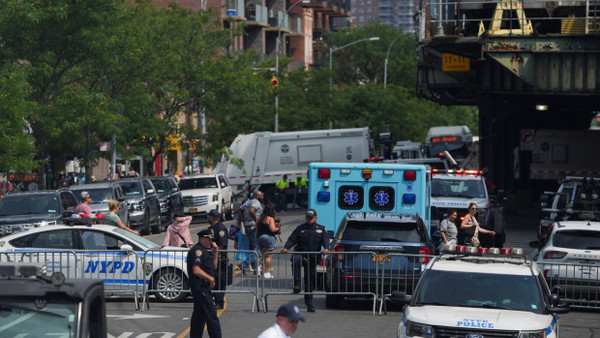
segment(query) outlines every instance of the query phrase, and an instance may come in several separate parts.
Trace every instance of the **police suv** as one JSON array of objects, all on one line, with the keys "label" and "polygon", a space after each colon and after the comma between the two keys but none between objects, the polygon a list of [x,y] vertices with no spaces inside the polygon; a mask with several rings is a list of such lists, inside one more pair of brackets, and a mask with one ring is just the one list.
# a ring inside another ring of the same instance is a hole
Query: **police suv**
[{"label": "police suv", "polygon": [[0,238],[0,262],[8,260],[14,262],[26,261],[47,263],[48,276],[59,270],[68,278],[102,279],[107,294],[115,294],[138,295],[144,291],[144,287],[151,290],[156,290],[155,295],[162,302],[178,302],[187,296],[188,280],[185,261],[188,249],[172,247],[162,247],[145,238],[114,226],[99,224],[92,225],[56,225],[34,228]]},{"label": "police suv", "polygon": [[522,255],[500,255],[459,252],[446,253],[432,259],[426,268],[412,296],[402,292],[393,292],[392,301],[407,305],[403,309],[403,318],[398,328],[398,337],[510,337],[527,338],[558,337],[559,321],[558,314],[568,312],[568,306],[560,301],[558,295],[551,293],[542,273],[535,262],[528,260]]}]

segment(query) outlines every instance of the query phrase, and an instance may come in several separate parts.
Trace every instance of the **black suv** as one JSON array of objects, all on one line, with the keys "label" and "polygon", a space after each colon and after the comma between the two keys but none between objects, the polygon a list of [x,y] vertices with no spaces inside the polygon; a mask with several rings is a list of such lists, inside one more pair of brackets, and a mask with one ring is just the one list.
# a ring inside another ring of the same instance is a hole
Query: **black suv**
[{"label": "black suv", "polygon": [[159,198],[162,224],[165,228],[170,224],[174,222],[174,215],[178,213],[183,213],[183,199],[181,191],[180,191],[174,178],[170,176],[159,176],[155,177],[149,177],[155,188]]},{"label": "black suv", "polygon": [[[422,273],[425,264],[429,260],[429,255],[434,253],[434,247],[423,220],[417,215],[382,213],[349,212],[343,220],[331,244],[333,256],[327,268],[327,290],[331,292],[338,292],[356,296],[365,295],[379,295],[383,291],[387,294],[392,291],[403,290],[412,291]],[[332,308],[338,308],[345,295],[326,295],[326,306]]]},{"label": "black suv", "polygon": [[147,178],[126,178],[118,180],[127,201],[129,214],[129,224],[132,229],[139,228],[141,233],[144,235],[151,233],[161,233],[161,228],[160,205],[156,190],[151,181]]},{"label": "black suv", "polygon": [[11,233],[38,226],[52,224],[62,224],[62,218],[70,217],[75,207],[78,203],[72,191],[65,189],[60,189],[55,191],[15,192],[10,193],[0,200],[0,236],[6,235]]}]

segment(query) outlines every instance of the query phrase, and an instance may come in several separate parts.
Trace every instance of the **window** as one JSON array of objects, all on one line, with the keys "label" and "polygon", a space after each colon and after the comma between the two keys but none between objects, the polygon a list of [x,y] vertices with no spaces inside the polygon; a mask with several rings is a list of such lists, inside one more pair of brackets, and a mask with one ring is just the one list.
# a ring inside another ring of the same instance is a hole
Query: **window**
[{"label": "window", "polygon": [[387,241],[410,242],[420,242],[421,240],[416,223],[403,223],[363,221],[348,221],[342,237],[345,240],[370,241]]},{"label": "window", "polygon": [[600,231],[572,230],[565,230],[561,231],[557,231],[554,236],[553,244],[557,247],[564,248],[587,250],[600,250]]},{"label": "window", "polygon": [[48,231],[21,237],[12,241],[11,244],[16,247],[25,248],[36,248],[59,249],[70,250],[74,249],[72,235],[72,231],[68,229],[63,230]]},{"label": "window", "polygon": [[90,230],[83,230],[81,236],[83,244],[83,249],[88,250],[120,250],[121,245],[125,243],[121,240],[115,237],[103,232]]},{"label": "window", "polygon": [[228,185],[224,177],[225,176],[220,176],[218,177],[221,185],[221,188],[224,188],[228,186]]},{"label": "window", "polygon": [[62,193],[61,194],[61,198],[63,202],[63,208],[66,209],[70,207],[75,207],[78,203],[78,202],[72,193],[64,192]]},{"label": "window", "polygon": [[45,214],[58,215],[60,210],[59,200],[57,195],[34,195],[6,196],[0,202],[0,216]]},{"label": "window", "polygon": [[203,178],[183,179],[179,182],[179,188],[182,190],[200,189],[209,188],[218,188],[216,177],[201,177]]},{"label": "window", "polygon": [[118,184],[120,184],[125,196],[138,196],[142,195],[142,191],[139,182],[121,182]]},{"label": "window", "polygon": [[363,208],[364,202],[364,191],[363,187],[359,186],[341,186],[338,191],[338,205],[340,209],[353,210],[358,210]]},{"label": "window", "polygon": [[151,193],[150,192],[150,190],[153,190],[153,187],[151,183],[147,180],[142,180],[142,183],[144,188],[144,192],[147,194]]}]

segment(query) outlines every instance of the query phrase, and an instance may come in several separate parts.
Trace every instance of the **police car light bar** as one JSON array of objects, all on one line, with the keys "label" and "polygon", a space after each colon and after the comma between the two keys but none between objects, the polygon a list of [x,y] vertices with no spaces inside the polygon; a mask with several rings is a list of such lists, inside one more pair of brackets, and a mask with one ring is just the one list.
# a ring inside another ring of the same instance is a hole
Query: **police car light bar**
[{"label": "police car light bar", "polygon": [[475,176],[484,174],[484,170],[470,170],[456,169],[458,170],[450,169],[446,170],[442,169],[431,169],[434,174],[463,175],[471,175]]},{"label": "police car light bar", "polygon": [[443,253],[456,253],[478,255],[484,255],[495,256],[502,255],[517,256],[521,256],[525,257],[524,252],[522,248],[493,248],[477,247],[462,245],[451,245],[444,248]]}]

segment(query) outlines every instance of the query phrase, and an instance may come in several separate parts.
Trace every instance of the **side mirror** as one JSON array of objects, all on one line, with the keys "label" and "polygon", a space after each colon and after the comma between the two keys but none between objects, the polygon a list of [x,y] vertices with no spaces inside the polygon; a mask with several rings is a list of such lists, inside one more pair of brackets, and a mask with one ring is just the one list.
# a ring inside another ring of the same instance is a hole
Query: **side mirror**
[{"label": "side mirror", "polygon": [[552,293],[548,298],[548,303],[547,310],[553,313],[561,314],[568,313],[570,310],[569,306],[566,302],[562,302],[561,303],[560,298],[557,293]]},{"label": "side mirror", "polygon": [[403,305],[407,304],[411,302],[412,297],[411,295],[407,295],[406,292],[400,291],[393,291],[390,299],[392,303],[400,304]]},{"label": "side mirror", "polygon": [[122,244],[120,248],[120,250],[125,251],[133,251],[133,247],[131,245],[127,244]]}]

